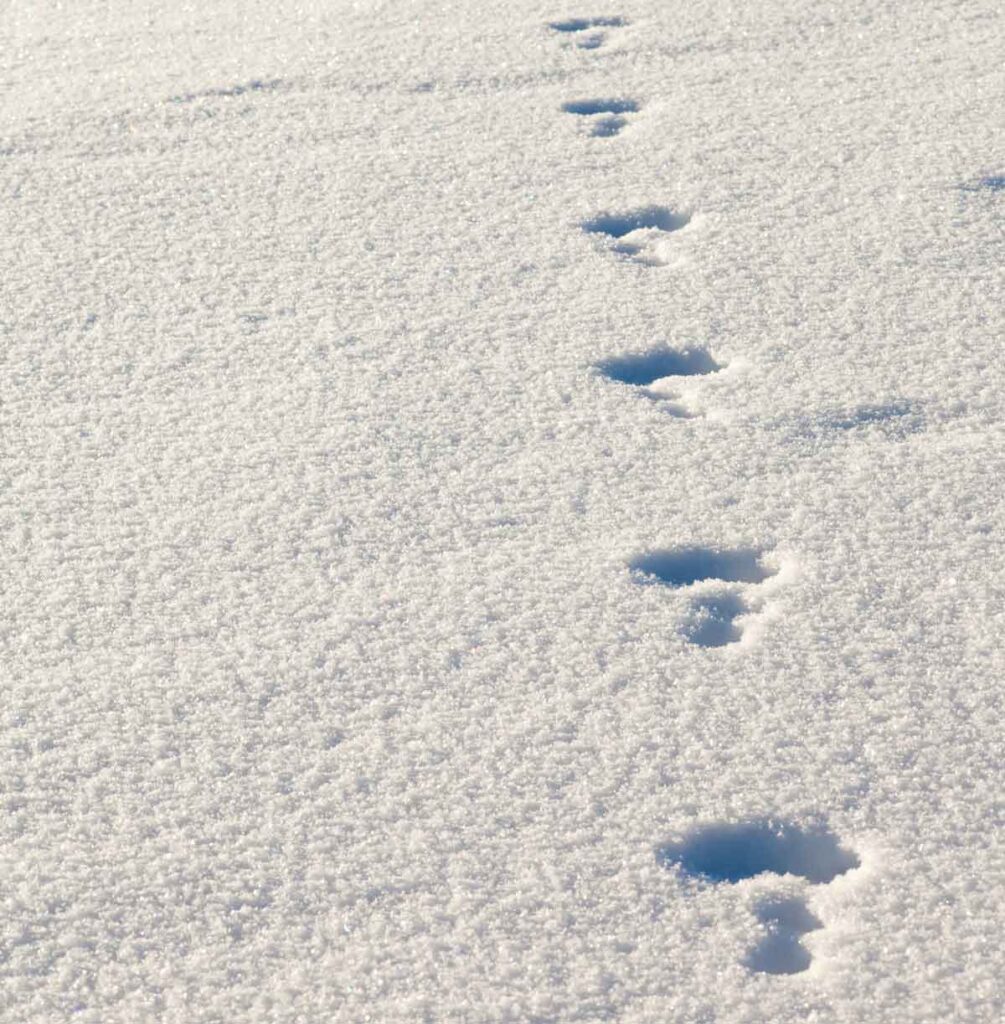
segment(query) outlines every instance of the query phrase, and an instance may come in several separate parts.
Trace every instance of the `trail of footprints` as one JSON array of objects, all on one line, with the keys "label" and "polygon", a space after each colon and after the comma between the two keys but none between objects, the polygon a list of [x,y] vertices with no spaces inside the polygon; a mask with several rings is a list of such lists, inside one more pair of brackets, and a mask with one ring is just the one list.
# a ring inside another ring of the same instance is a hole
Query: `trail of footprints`
[{"label": "trail of footprints", "polygon": [[[771,975],[792,975],[808,970],[812,958],[803,938],[825,926],[811,908],[814,894],[861,864],[822,823],[804,829],[795,823],[760,819],[735,823],[717,823],[696,828],[682,838],[656,848],[657,861],[700,889],[719,885],[741,886],[761,935],[743,962],[753,972]],[[767,551],[752,547],[686,546],[645,551],[627,565],[637,585],[664,587],[685,596],[688,607],[678,628],[686,643],[712,650],[744,642],[770,607],[769,596],[782,581],[781,567]],[[658,346],[625,353],[597,363],[594,369],[614,385],[630,388],[654,402],[671,416],[687,419],[698,415],[693,382],[719,374],[726,368],[706,348]],[[582,223],[581,227],[619,260],[645,268],[665,267],[671,262],[673,237],[691,222],[691,212],[653,205],[621,211],[605,211]],[[561,110],[584,121],[591,137],[608,138],[618,135],[641,108],[636,101],[625,98],[571,100]],[[606,42],[608,32],[628,25],[620,15],[551,21],[549,28],[585,50],[596,50]]]}]

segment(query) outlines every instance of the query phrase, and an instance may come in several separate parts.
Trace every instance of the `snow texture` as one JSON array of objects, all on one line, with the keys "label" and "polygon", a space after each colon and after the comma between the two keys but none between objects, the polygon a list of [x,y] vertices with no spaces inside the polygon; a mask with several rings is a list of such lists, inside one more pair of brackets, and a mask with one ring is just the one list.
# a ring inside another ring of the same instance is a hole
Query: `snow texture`
[{"label": "snow texture", "polygon": [[0,354],[0,1022],[20,1023],[621,1022],[625,1024],[990,1024],[1004,1016],[1002,795],[1005,604],[1005,215],[1003,9],[989,0],[556,4],[414,0],[6,0],[0,6],[2,52]]}]

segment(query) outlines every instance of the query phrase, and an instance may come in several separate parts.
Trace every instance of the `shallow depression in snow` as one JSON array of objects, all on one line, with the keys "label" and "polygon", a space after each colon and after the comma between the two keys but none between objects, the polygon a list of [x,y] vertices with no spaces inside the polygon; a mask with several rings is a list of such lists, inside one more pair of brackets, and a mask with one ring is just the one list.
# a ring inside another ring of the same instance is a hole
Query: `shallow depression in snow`
[{"label": "shallow depression in snow", "polygon": [[682,629],[684,637],[696,645],[709,648],[720,647],[737,642],[742,638],[742,631],[736,621],[748,611],[749,607],[738,594],[731,592],[719,595],[711,595],[699,597],[693,602],[689,616]]},{"label": "shallow depression in snow", "polygon": [[797,898],[769,899],[755,909],[755,916],[764,927],[765,933],[762,939],[745,960],[745,965],[755,972],[774,974],[796,974],[808,969],[812,959],[808,950],[802,945],[801,936],[823,927],[822,922],[813,914],[802,900]]}]

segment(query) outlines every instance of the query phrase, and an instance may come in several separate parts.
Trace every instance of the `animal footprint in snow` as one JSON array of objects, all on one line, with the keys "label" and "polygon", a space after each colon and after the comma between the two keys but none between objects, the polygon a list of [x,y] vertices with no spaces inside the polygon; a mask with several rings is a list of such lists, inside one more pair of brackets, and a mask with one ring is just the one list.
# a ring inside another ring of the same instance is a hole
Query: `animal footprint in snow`
[{"label": "animal footprint in snow", "polygon": [[761,586],[779,571],[766,568],[761,561],[761,552],[752,548],[722,550],[700,547],[651,551],[638,557],[629,564],[641,583],[678,588],[693,588],[690,609],[680,631],[687,640],[701,647],[720,647],[739,642],[752,624],[755,613],[764,609],[765,601]]},{"label": "animal footprint in snow", "polygon": [[612,381],[639,388],[646,397],[659,401],[670,415],[687,418],[697,415],[693,408],[693,391],[682,390],[682,382],[677,378],[704,377],[717,373],[726,368],[712,357],[707,350],[699,348],[678,350],[665,346],[658,346],[643,352],[629,353],[603,361],[596,366],[599,372]]},{"label": "animal footprint in snow", "polygon": [[764,819],[738,824],[719,824],[698,828],[681,841],[662,845],[656,852],[658,862],[700,882],[736,884],[768,874],[804,880],[802,884],[788,880],[784,890],[766,896],[757,894],[753,912],[763,928],[762,939],[744,960],[747,967],[760,973],[792,974],[807,970],[812,958],[800,939],[824,925],[808,908],[806,890],[809,885],[827,884],[861,864],[857,855],[841,847],[836,838],[824,828],[803,829],[798,826]]},{"label": "animal footprint in snow", "polygon": [[679,212],[660,206],[650,206],[619,214],[605,212],[583,223],[583,231],[608,237],[610,251],[645,266],[663,266],[670,260],[666,242],[671,234],[687,226],[691,219],[690,213]]},{"label": "animal footprint in snow", "polygon": [[595,137],[610,137],[619,133],[627,123],[627,115],[638,112],[640,106],[632,99],[598,99],[567,102],[562,107],[563,111],[588,119],[591,135]]},{"label": "animal footprint in snow", "polygon": [[566,20],[550,23],[549,28],[559,33],[571,35],[580,49],[597,49],[603,44],[606,38],[606,33],[601,29],[622,27],[628,24],[627,20],[619,16],[606,16],[589,18],[571,18]]}]

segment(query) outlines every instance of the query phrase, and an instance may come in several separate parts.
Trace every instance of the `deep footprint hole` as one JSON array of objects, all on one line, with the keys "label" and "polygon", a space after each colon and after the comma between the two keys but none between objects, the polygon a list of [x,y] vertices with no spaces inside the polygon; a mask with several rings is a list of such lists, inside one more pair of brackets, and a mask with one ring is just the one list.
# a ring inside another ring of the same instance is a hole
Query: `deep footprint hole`
[{"label": "deep footprint hole", "polygon": [[660,206],[649,206],[621,214],[603,213],[583,223],[583,229],[590,233],[604,234],[614,238],[619,238],[641,229],[654,229],[665,232],[679,231],[691,221],[690,214],[673,210]]},{"label": "deep footprint hole", "polygon": [[709,881],[734,883],[769,872],[780,875],[795,875],[815,884],[828,882],[860,865],[860,860],[854,853],[841,847],[836,838],[826,828],[803,829],[798,826],[764,819],[738,824],[717,824],[696,829],[681,841],[663,845],[657,851],[657,860],[666,867],[677,866],[687,875]]},{"label": "deep footprint hole", "polygon": [[555,31],[565,33],[574,33],[586,31],[593,28],[622,27],[628,23],[622,16],[604,16],[591,18],[574,18],[550,23],[549,27]]},{"label": "deep footprint hole", "polygon": [[653,551],[639,556],[630,563],[630,568],[663,585],[674,587],[682,587],[706,580],[718,580],[726,582],[759,583],[775,574],[760,563],[761,552],[754,548],[741,548],[729,550],[720,550],[702,547],[688,547],[684,548]]},{"label": "deep footprint hole", "polygon": [[618,115],[638,112],[639,106],[635,101],[628,99],[596,99],[594,100],[571,101],[562,105],[562,110],[568,113],[581,116],[590,116],[600,114]]},{"label": "deep footprint hole", "polygon": [[611,380],[635,386],[646,386],[662,378],[672,376],[697,376],[711,374],[724,368],[706,350],[698,348],[681,350],[661,346],[642,353],[631,353],[609,359],[597,364],[598,370]]}]

